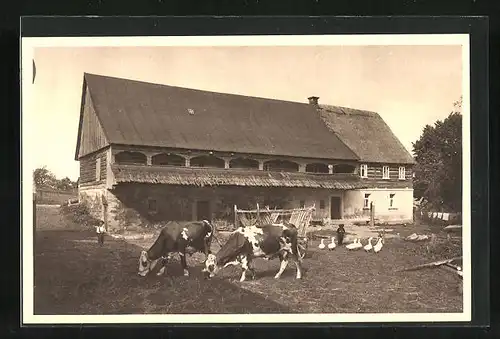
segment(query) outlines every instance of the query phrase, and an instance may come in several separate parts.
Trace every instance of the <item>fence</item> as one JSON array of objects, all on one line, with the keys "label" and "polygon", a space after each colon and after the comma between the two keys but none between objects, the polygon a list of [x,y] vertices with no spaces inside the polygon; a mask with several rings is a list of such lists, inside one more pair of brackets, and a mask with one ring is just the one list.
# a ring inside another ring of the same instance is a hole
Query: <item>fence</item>
[{"label": "fence", "polygon": [[76,190],[72,191],[67,191],[57,190],[45,188],[37,188],[36,191],[36,200],[37,204],[59,205],[64,203],[71,199],[78,199],[78,193]]}]

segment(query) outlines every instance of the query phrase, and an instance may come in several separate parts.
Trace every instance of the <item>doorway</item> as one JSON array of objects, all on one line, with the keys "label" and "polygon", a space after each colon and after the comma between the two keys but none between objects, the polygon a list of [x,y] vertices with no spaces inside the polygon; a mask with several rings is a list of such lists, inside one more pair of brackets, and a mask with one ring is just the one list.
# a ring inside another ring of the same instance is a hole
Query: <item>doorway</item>
[{"label": "doorway", "polygon": [[330,211],[330,215],[331,219],[341,219],[341,198],[339,197],[331,197]]},{"label": "doorway", "polygon": [[210,201],[197,201],[196,204],[196,212],[197,220],[206,220],[211,221]]}]

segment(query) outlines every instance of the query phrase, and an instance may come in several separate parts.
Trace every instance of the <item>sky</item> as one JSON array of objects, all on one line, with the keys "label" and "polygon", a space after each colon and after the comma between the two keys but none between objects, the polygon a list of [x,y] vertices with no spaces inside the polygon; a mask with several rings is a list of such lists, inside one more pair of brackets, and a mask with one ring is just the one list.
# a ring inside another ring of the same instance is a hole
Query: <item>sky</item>
[{"label": "sky", "polygon": [[74,159],[79,119],[83,72],[205,90],[300,102],[306,103],[309,96],[319,96],[319,103],[377,111],[411,154],[412,143],[418,139],[425,125],[445,118],[453,110],[453,104],[462,94],[462,57],[460,46],[408,46],[309,46],[183,47],[179,46],[153,47],[46,47],[35,49],[36,77],[33,87],[34,93],[33,136],[35,153],[31,155],[35,167],[45,166],[59,178],[68,177],[75,181],[79,175],[79,164]]}]

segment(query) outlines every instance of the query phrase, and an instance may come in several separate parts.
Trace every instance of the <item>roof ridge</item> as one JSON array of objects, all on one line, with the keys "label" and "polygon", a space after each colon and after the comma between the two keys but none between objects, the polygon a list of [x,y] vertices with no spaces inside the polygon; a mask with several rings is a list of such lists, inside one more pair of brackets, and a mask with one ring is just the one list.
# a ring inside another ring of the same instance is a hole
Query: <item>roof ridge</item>
[{"label": "roof ridge", "polygon": [[[235,94],[213,92],[197,89],[151,83],[135,80],[85,73],[85,79],[95,112],[110,144],[126,144],[194,149],[204,149],[209,144],[212,151],[221,151],[264,154],[270,156],[284,155],[297,157],[358,160],[360,158],[335,134],[331,133],[317,114],[316,107],[310,104],[266,98],[253,97]],[[213,121],[225,121],[216,128]],[[203,114],[192,114],[191,110],[203,112]]]},{"label": "roof ridge", "polygon": [[159,83],[149,82],[151,81],[138,80],[113,76],[102,75],[93,73],[84,72],[84,77],[91,76],[89,77],[105,78],[115,80],[131,82],[160,87],[163,87],[175,89],[179,89],[196,92],[200,92],[218,95],[223,95],[234,96],[243,98],[256,99],[270,101],[300,105],[313,108],[310,103],[303,102],[272,98],[240,94],[225,92],[219,92],[211,90],[199,89],[195,88],[172,85]]},{"label": "roof ridge", "polygon": [[326,104],[320,104],[319,107],[320,110],[325,111],[329,113],[341,114],[350,115],[359,115],[371,117],[376,117],[381,118],[380,114],[378,112],[367,110],[365,110],[354,108],[343,106],[334,105]]}]

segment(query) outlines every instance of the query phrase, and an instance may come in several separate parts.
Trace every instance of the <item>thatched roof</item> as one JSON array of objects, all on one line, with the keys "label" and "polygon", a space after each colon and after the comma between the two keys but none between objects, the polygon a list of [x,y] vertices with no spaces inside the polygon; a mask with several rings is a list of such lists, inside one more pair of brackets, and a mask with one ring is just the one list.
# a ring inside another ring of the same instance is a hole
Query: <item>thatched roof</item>
[{"label": "thatched roof", "polygon": [[365,162],[380,163],[409,164],[414,164],[414,159],[380,116],[380,115],[374,112],[360,110],[337,106],[325,105],[321,105],[318,111],[328,127],[339,136],[344,143],[357,154],[361,161]]},{"label": "thatched roof", "polygon": [[286,173],[280,172],[257,171],[230,169],[166,167],[148,167],[137,165],[120,165],[114,164],[112,168],[116,183],[126,183],[130,182],[137,183],[205,186],[243,186],[266,187],[299,187],[316,188],[339,189],[347,189],[366,188],[367,184],[360,181],[358,176],[354,175],[339,175],[317,174],[294,172]]},{"label": "thatched roof", "polygon": [[302,157],[328,159],[358,160],[358,156],[327,128],[317,113],[314,105],[301,103],[211,92],[90,74],[84,73],[84,80],[99,121],[110,144],[168,147],[174,148]]}]

